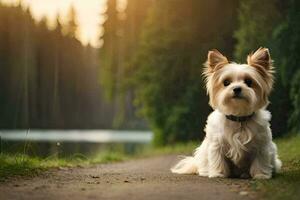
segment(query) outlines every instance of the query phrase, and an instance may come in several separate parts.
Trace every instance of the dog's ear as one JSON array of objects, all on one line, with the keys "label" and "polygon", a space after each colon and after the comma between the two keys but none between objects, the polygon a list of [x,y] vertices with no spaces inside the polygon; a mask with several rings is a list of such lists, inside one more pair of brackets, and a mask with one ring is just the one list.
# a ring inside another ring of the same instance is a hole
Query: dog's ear
[{"label": "dog's ear", "polygon": [[258,69],[263,68],[265,70],[270,70],[272,67],[272,60],[268,49],[260,47],[257,51],[248,55],[247,60],[248,65],[258,68]]},{"label": "dog's ear", "polygon": [[214,49],[210,51],[209,50],[206,64],[208,69],[212,72],[216,71],[219,67],[220,66],[222,66],[228,63],[228,61],[226,57],[221,54],[218,50]]},{"label": "dog's ear", "polygon": [[268,95],[272,89],[274,78],[273,74],[274,74],[273,62],[272,60],[268,49],[260,47],[257,51],[248,55],[247,61],[248,65],[252,66],[253,67],[259,72],[266,82],[267,86],[266,90]]}]

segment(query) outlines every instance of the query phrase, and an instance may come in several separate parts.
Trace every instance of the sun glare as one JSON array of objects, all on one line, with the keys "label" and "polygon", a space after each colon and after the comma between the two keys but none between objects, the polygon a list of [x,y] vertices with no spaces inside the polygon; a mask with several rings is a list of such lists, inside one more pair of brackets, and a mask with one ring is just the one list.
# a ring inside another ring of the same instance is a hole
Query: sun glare
[{"label": "sun glare", "polygon": [[103,22],[103,18],[100,14],[104,11],[105,7],[106,0],[90,0],[86,1],[82,0],[20,0],[0,0],[1,1],[8,4],[17,4],[20,2],[25,7],[29,7],[33,15],[36,20],[40,20],[42,17],[46,16],[49,21],[49,26],[53,26],[55,24],[56,16],[59,14],[61,22],[64,23],[67,19],[68,10],[72,4],[77,12],[77,21],[79,26],[78,39],[84,44],[90,43],[91,45],[96,47],[100,45],[99,38],[101,31],[101,23]]}]

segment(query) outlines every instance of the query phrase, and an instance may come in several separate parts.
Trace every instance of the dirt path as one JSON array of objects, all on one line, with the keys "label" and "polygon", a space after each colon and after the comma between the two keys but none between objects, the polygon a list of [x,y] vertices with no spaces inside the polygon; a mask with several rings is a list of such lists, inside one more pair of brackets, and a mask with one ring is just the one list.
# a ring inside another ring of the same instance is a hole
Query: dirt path
[{"label": "dirt path", "polygon": [[218,199],[226,199],[230,200],[237,199],[251,199],[257,196],[253,193],[249,192],[249,180],[227,179],[210,179],[201,177],[194,175],[175,175],[170,173],[169,169],[177,160],[177,156],[164,156],[160,157],[128,161],[128,162],[113,164],[106,164],[85,168],[55,169],[34,178],[22,179],[18,178],[12,179],[0,184],[0,199],[6,200],[13,199],[28,199],[32,200],[37,199],[53,199],[57,200],[62,199],[70,199],[74,200],[81,199],[134,199],[138,200],[149,199],[161,200],[194,199],[209,199],[213,200]]}]

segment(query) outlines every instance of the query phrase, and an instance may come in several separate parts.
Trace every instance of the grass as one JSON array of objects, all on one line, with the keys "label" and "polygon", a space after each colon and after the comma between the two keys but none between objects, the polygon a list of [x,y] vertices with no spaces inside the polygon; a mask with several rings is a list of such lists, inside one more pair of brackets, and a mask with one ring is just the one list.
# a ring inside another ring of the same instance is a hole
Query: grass
[{"label": "grass", "polygon": [[271,180],[256,180],[252,182],[252,186],[262,194],[262,199],[289,200],[298,200],[300,196],[300,135],[296,135],[298,136],[293,136],[286,138],[275,140],[275,142],[278,146],[280,158],[283,162],[283,166],[282,171],[278,174],[274,176]]},{"label": "grass", "polygon": [[176,145],[159,148],[148,147],[140,150],[140,152],[133,155],[129,155],[117,150],[113,152],[112,151],[102,152],[90,157],[85,156],[80,154],[77,154],[67,158],[59,158],[56,156],[51,156],[46,158],[32,157],[27,155],[21,154],[0,154],[0,181],[12,176],[35,176],[40,172],[52,168],[63,167],[67,167],[86,166],[95,164],[116,162],[123,161],[136,158],[147,157],[158,155],[162,155],[178,153],[190,153],[194,150],[197,145],[196,143],[188,143],[184,144],[176,144]]},{"label": "grass", "polygon": [[0,181],[5,179],[11,176],[35,176],[40,172],[51,168],[62,167],[66,167],[87,166],[93,164],[100,163],[104,163],[122,161],[128,158],[125,154],[117,152],[104,152],[98,154],[95,156],[88,158],[80,154],[77,154],[71,157],[67,158],[58,158],[54,156],[42,159],[38,157],[32,157],[22,154],[11,155],[7,154],[0,154]]}]

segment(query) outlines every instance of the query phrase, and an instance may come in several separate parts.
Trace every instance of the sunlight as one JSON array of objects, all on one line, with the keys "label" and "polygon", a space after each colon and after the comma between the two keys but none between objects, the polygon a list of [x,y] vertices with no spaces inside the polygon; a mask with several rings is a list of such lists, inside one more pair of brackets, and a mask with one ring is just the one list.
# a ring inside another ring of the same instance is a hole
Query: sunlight
[{"label": "sunlight", "polygon": [[[62,23],[66,21],[66,17],[69,9],[72,4],[77,12],[77,19],[80,31],[78,33],[78,39],[84,44],[90,43],[91,45],[96,47],[100,45],[99,36],[102,30],[100,26],[104,18],[101,15],[105,7],[106,0],[88,0],[90,1],[74,0],[22,0],[22,6],[29,7],[32,12],[34,18],[38,20],[45,16],[48,18],[50,27],[54,25],[57,14],[59,14]],[[21,0],[0,0],[5,3],[16,5]]]}]

